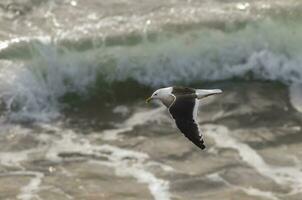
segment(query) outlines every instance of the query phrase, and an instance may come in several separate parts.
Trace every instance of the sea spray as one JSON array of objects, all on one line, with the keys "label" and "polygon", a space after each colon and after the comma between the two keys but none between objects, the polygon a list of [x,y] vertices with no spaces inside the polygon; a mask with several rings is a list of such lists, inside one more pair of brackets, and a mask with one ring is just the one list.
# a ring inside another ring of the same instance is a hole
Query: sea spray
[{"label": "sea spray", "polygon": [[8,116],[13,120],[42,120],[46,121],[60,116],[62,108],[62,100],[67,94],[74,93],[80,96],[84,97],[96,92],[105,96],[109,94],[119,95],[112,92],[114,83],[126,83],[132,80],[137,86],[158,87],[176,84],[187,85],[209,81],[217,81],[234,79],[278,81],[289,85],[302,82],[302,62],[301,58],[302,52],[302,24],[279,22],[267,19],[261,22],[251,23],[245,27],[234,31],[224,31],[216,29],[204,28],[170,36],[164,33],[154,41],[145,41],[133,46],[124,45],[104,46],[83,51],[79,51],[64,47],[55,41],[31,44],[31,59],[17,62],[9,61],[1,62],[0,91],[1,100],[6,107]]}]

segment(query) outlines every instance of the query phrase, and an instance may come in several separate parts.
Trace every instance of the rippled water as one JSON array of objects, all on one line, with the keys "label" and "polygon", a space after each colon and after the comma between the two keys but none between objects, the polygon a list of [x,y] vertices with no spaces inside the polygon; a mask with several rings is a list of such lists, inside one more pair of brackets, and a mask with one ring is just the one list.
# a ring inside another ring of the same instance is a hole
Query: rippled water
[{"label": "rippled water", "polygon": [[[94,1],[66,0],[62,1],[34,0],[0,1],[0,110],[1,114],[0,147],[0,199],[154,199],[158,200],[181,199],[300,200],[302,196],[301,111],[302,47],[301,1],[212,1],[202,0],[180,1]],[[144,105],[144,99],[156,88],[171,85],[183,85],[201,88],[221,88],[224,92],[221,96],[205,98],[200,108],[199,122],[209,149],[201,151],[180,134],[166,110],[158,105]]]}]

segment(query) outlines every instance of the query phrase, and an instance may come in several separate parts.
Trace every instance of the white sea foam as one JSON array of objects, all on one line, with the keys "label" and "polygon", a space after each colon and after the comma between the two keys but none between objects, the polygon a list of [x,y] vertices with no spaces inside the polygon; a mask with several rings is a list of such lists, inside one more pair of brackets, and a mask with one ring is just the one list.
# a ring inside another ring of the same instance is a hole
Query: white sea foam
[{"label": "white sea foam", "polygon": [[[27,149],[19,151],[6,151],[4,150],[0,152],[0,164],[5,166],[22,168],[22,162],[27,160],[30,158],[30,154],[37,153],[40,149],[38,148],[34,148],[30,149]],[[16,125],[4,124],[0,122],[1,129],[0,134],[6,134],[7,137],[12,141],[13,141],[15,137],[19,136],[22,137],[27,135],[31,133],[29,129]]]},{"label": "white sea foam", "polygon": [[[30,177],[28,183],[21,188],[19,193],[16,198],[22,200],[39,199],[37,193],[39,191],[39,187],[44,176],[43,172],[35,171],[26,171],[25,163],[31,160],[31,155],[32,155],[41,151],[40,147],[34,147],[30,149],[20,150],[14,149],[10,151],[3,149],[0,153],[0,165],[8,170],[3,170],[0,174],[0,176],[19,176]],[[3,125],[1,121],[1,129],[0,134],[7,137],[7,142],[16,143],[15,138],[22,137],[27,137],[27,135],[31,133],[30,129],[25,128],[21,126],[8,124],[4,124]],[[11,171],[8,169],[13,169]]]},{"label": "white sea foam", "polygon": [[142,111],[134,113],[133,115],[128,118],[125,122],[121,124],[117,124],[117,126],[121,128],[119,128],[108,130],[106,130],[102,132],[102,136],[104,140],[113,140],[117,139],[119,134],[125,132],[133,130],[134,127],[140,125],[142,125],[149,121],[156,121],[160,119],[162,115],[161,114],[165,109],[164,107],[160,107],[149,111]]},{"label": "white sea foam", "polygon": [[34,149],[30,150],[27,150],[19,152],[14,152],[0,153],[0,163],[5,166],[17,167],[22,169],[22,171],[6,172],[5,175],[14,176],[28,176],[32,177],[27,184],[20,189],[20,194],[17,195],[17,199],[24,200],[39,199],[37,193],[39,190],[40,185],[44,176],[45,175],[41,172],[35,171],[25,171],[25,169],[22,165],[21,162],[26,161],[28,161],[28,155],[31,153],[39,151],[39,149]]},{"label": "white sea foam", "polygon": [[275,200],[279,200],[279,198],[275,196],[272,192],[268,191],[263,191],[259,189],[251,187],[246,188],[241,186],[237,186],[230,183],[223,178],[221,177],[219,173],[215,173],[207,175],[207,179],[214,182],[221,182],[232,188],[236,189],[237,190],[241,190],[247,194],[251,196],[265,197],[267,199]]},{"label": "white sea foam", "polygon": [[300,83],[295,83],[297,84],[292,84],[290,87],[290,101],[293,106],[297,111],[302,112],[302,84]]},{"label": "white sea foam", "polygon": [[264,197],[268,199],[275,200],[280,200],[279,198],[275,196],[272,192],[268,191],[263,191],[256,188],[251,187],[247,188],[243,188],[241,187],[242,190],[248,194],[252,196],[255,196]]},{"label": "white sea foam", "polygon": [[31,178],[28,184],[21,188],[21,192],[17,197],[17,199],[24,200],[39,199],[37,195],[36,194],[39,189],[41,183],[44,176],[44,174],[39,172],[25,171],[26,172],[22,172],[18,175],[30,176],[34,176],[35,177]]},{"label": "white sea foam", "polygon": [[32,150],[26,150],[18,152],[1,152],[0,155],[0,162],[2,165],[9,166],[19,166],[20,168],[20,162],[24,161],[28,159],[28,155],[31,153],[37,151],[34,149]]},{"label": "white sea foam", "polygon": [[[169,172],[174,170],[170,167],[158,162],[152,161],[147,154],[130,150],[124,149],[110,145],[91,144],[87,138],[75,133],[71,130],[62,130],[57,127],[53,128],[49,126],[40,126],[46,128],[46,130],[52,130],[54,134],[44,134],[42,131],[38,136],[38,138],[44,145],[37,148],[16,152],[5,152],[0,154],[0,162],[2,165],[19,167],[23,170],[5,174],[8,175],[33,176],[30,180],[28,184],[21,188],[20,193],[16,198],[23,200],[27,200],[38,197],[37,192],[41,189],[40,187],[44,174],[40,172],[30,171],[22,171],[25,170],[21,163],[28,161],[30,154],[39,152],[39,154],[44,155],[46,160],[49,160],[53,162],[61,162],[66,158],[60,157],[60,153],[80,153],[83,157],[87,156],[89,162],[93,162],[113,168],[118,176],[127,176],[135,178],[140,183],[147,184],[151,193],[156,200],[169,200],[171,196],[169,192],[169,181],[158,178],[151,172],[151,169],[157,168]],[[93,155],[107,158],[107,161],[96,161],[90,158],[89,155]],[[140,114],[130,120],[135,121],[144,116],[141,112]],[[156,112],[158,112],[163,108],[159,108]],[[144,124],[144,120],[139,122]],[[137,123],[128,123],[134,125]]]},{"label": "white sea foam", "polygon": [[113,110],[113,113],[117,113],[123,116],[126,116],[129,112],[129,111],[128,107],[123,105],[118,105],[120,106],[116,106]]},{"label": "white sea foam", "polygon": [[65,130],[63,135],[61,139],[55,139],[50,136],[40,136],[41,139],[52,143],[47,150],[46,155],[46,159],[51,160],[56,162],[60,162],[64,159],[58,155],[61,153],[81,153],[83,156],[88,155],[93,155],[102,157],[106,157],[109,161],[102,161],[88,160],[91,162],[101,164],[110,167],[114,168],[117,175],[120,176],[127,176],[134,177],[138,182],[147,184],[150,191],[153,196],[155,200],[169,200],[171,196],[169,192],[169,182],[165,180],[158,178],[152,173],[148,170],[150,166],[154,167],[155,166],[159,167],[165,171],[169,171],[173,170],[171,167],[152,161],[147,154],[130,150],[124,149],[110,145],[94,145],[90,143],[87,139],[80,137],[70,130]]},{"label": "white sea foam", "polygon": [[16,198],[22,200],[40,199],[37,193],[40,189],[40,187],[43,177],[44,179],[44,174],[40,172],[34,171],[14,171],[12,172],[7,172],[6,171],[5,176],[19,176],[32,177],[27,184],[20,189],[20,193],[18,194]]},{"label": "white sea foam", "polygon": [[51,37],[47,36],[38,36],[34,37],[20,37],[9,39],[11,40],[0,41],[0,52],[5,49],[9,47],[10,46],[15,45],[22,42],[24,43],[29,42],[33,40],[36,40],[43,43],[49,43],[51,41]]},{"label": "white sea foam", "polygon": [[[114,167],[117,175],[122,176],[130,176],[136,178],[138,182],[148,184],[149,189],[155,200],[169,200],[171,196],[169,192],[169,182],[158,178],[153,174],[146,169],[148,165],[148,160],[147,163],[145,159],[149,157],[145,154],[138,154],[135,152],[114,147],[107,145],[100,147],[107,152],[111,152],[110,156],[108,156],[109,162],[105,161],[101,162],[96,162],[107,166]],[[136,162],[132,162],[134,158]],[[128,161],[130,157],[132,160]]]},{"label": "white sea foam", "polygon": [[[71,130],[61,129],[59,125],[41,124],[40,127],[40,132],[37,136],[37,139],[41,141],[41,145],[36,148],[13,152],[0,152],[0,162],[2,166],[19,167],[22,171],[11,172],[5,173],[5,175],[32,176],[28,183],[20,189],[20,193],[16,198],[23,200],[38,198],[37,192],[41,190],[41,185],[44,174],[38,171],[27,171],[23,163],[30,161],[32,155],[36,154],[49,161],[60,163],[61,162],[69,158],[61,157],[60,153],[78,153],[90,162],[95,162],[99,164],[108,166],[113,168],[118,176],[127,176],[135,178],[138,182],[147,184],[148,187],[155,200],[169,200],[171,196],[169,192],[169,181],[164,180],[155,176],[152,172],[153,169],[159,169],[168,172],[173,171],[173,168],[164,164],[151,160],[147,154],[130,150],[124,149],[110,145],[106,145],[92,144],[87,138],[75,133]],[[129,118],[123,126],[128,126],[133,128],[136,125],[143,124],[149,120],[157,120],[151,117],[154,116],[161,112],[163,108],[158,108],[151,112],[141,111]],[[11,131],[22,134],[32,134],[26,127],[21,129],[17,127],[11,127]],[[97,157],[104,157],[108,159],[107,161],[96,161],[89,155],[94,155]],[[67,176],[72,175],[68,171]],[[71,195],[67,198],[73,198]],[[51,130],[52,134],[48,134]],[[43,133],[45,131],[47,134]]]},{"label": "white sea foam", "polygon": [[[295,194],[302,191],[302,173],[298,166],[289,166],[285,167],[281,166],[272,166],[266,163],[262,157],[253,149],[248,145],[239,141],[232,137],[230,131],[226,127],[222,126],[210,125],[205,125],[204,128],[208,136],[214,138],[215,142],[218,147],[231,148],[237,150],[242,160],[254,168],[258,172],[262,175],[271,179],[277,183],[281,185],[290,186],[292,190],[290,194]],[[248,191],[253,192],[253,189]]]}]

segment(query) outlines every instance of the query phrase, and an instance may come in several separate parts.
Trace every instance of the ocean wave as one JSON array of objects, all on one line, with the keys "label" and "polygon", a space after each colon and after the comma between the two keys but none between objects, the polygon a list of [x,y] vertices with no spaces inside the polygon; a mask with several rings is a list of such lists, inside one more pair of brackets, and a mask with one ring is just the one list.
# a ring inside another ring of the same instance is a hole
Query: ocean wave
[{"label": "ocean wave", "polygon": [[16,120],[30,119],[37,120],[48,120],[58,117],[62,108],[62,99],[69,94],[75,94],[81,97],[88,97],[93,93],[103,94],[104,99],[108,95],[116,94],[116,82],[123,86],[130,82],[135,83],[130,86],[135,89],[141,86],[152,88],[176,84],[187,85],[209,81],[217,81],[233,79],[278,81],[288,85],[302,82],[302,25],[294,22],[278,22],[270,20],[263,21],[251,23],[240,29],[232,30],[221,30],[210,28],[201,28],[197,30],[192,30],[181,34],[163,33],[152,40],[147,38],[134,45],[128,45],[118,44],[111,46],[102,45],[81,51],[70,48],[58,43],[58,41],[28,42],[31,57],[26,59],[14,59],[10,57],[1,61],[0,82],[0,92],[2,103],[11,119]]}]

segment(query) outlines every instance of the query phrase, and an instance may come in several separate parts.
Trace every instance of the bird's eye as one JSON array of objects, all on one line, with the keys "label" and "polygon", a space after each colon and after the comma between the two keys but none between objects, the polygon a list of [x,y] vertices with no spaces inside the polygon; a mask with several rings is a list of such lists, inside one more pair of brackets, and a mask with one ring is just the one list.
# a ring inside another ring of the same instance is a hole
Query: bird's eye
[{"label": "bird's eye", "polygon": [[156,94],[153,95],[157,96],[157,92]]}]

